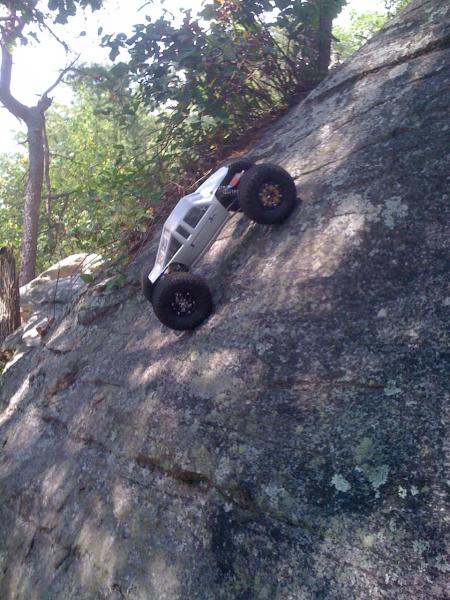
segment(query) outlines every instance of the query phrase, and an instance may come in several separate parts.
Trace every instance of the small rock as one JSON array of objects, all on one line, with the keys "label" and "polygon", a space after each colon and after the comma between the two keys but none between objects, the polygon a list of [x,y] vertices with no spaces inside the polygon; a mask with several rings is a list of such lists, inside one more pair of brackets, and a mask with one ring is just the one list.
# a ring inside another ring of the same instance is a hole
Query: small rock
[{"label": "small rock", "polygon": [[23,344],[28,347],[36,347],[42,345],[42,339],[46,332],[47,332],[53,321],[53,319],[46,317],[37,322],[34,326],[26,330],[22,337]]}]

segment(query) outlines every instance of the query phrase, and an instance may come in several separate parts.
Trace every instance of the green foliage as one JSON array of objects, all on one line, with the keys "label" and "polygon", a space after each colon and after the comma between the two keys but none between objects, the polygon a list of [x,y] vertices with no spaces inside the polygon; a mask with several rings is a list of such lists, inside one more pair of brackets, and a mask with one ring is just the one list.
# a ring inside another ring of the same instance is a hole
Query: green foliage
[{"label": "green foliage", "polygon": [[412,1],[410,0],[384,0],[385,8],[388,15],[390,17],[395,15],[407,5]]},{"label": "green foliage", "polygon": [[[42,270],[63,256],[82,251],[97,251],[109,258],[125,250],[143,235],[152,217],[154,208],[162,196],[161,173],[149,163],[155,136],[154,118],[145,115],[137,105],[127,84],[126,71],[118,65],[111,71],[99,66],[80,69],[71,79],[76,95],[75,103],[69,107],[54,107],[48,112],[47,133],[50,155],[49,180],[44,188],[40,219],[40,232],[38,242],[38,271]],[[22,156],[0,156],[0,240],[11,244],[18,251],[20,246],[23,199],[23,192],[26,182],[27,160]]]},{"label": "green foliage", "polygon": [[141,87],[143,100],[152,107],[168,102],[174,103],[181,114],[194,111],[201,116],[207,115],[220,120],[223,114],[238,118],[245,113],[249,119],[277,103],[288,103],[292,97],[317,81],[317,47],[321,7],[335,17],[344,2],[337,0],[311,0],[304,2],[282,0],[236,1],[222,0],[205,6],[201,15],[203,20],[193,19],[190,11],[185,11],[182,23],[178,24],[174,17],[167,13],[154,22],[136,25],[134,35],[128,39],[121,33],[113,39],[107,36],[103,41],[111,46],[111,58],[115,57],[120,47],[127,46],[131,57],[129,70]]},{"label": "green foliage", "polygon": [[86,274],[80,274],[80,277],[83,282],[87,284],[91,284],[94,280],[94,279],[93,275],[85,273]]},{"label": "green foliage", "polygon": [[126,243],[130,230],[136,232],[145,230],[152,215],[152,206],[161,195],[151,187],[155,182],[159,191],[160,182],[146,172],[147,154],[147,145],[151,145],[154,134],[152,119],[140,114],[131,97],[120,85],[106,86],[107,81],[98,74],[96,88],[88,88],[84,82],[78,87],[76,104],[68,110],[51,111],[48,121],[48,134],[51,157],[50,179],[52,183],[50,219],[42,231],[46,241],[44,254],[53,254],[57,244],[62,255],[81,250],[96,250],[110,256]]},{"label": "green foliage", "polygon": [[67,23],[68,18],[76,14],[77,5],[83,9],[89,7],[93,10],[99,9],[103,4],[102,0],[48,0],[48,9],[56,14],[55,21],[63,24]]},{"label": "green foliage", "polygon": [[[50,0],[43,2],[36,0],[0,0],[0,45],[2,49],[2,59],[0,77],[1,98],[5,108],[18,118],[25,121],[30,132],[30,112],[21,106],[10,93],[11,67],[13,63],[11,53],[16,43],[27,44],[30,37],[38,41],[38,32],[45,30],[50,32],[67,48],[66,44],[55,35],[51,28],[52,23],[66,23],[69,17],[75,15],[78,8],[90,8],[96,11],[102,4],[102,0]],[[35,208],[40,206],[40,190],[42,182],[42,172],[37,167],[28,173],[28,162],[21,157],[0,157],[3,168],[0,180],[0,209],[1,213],[0,230],[0,237],[9,242],[17,252],[22,232],[18,220],[26,210],[26,219],[36,225],[34,212],[24,200],[24,180],[26,175],[35,192]],[[25,271],[21,275],[28,281],[35,271],[35,251],[40,251],[41,240],[36,241],[35,227],[28,227],[24,240],[22,260]],[[52,196],[47,172],[47,187],[46,212],[50,255],[56,248],[57,240],[52,239],[53,224],[51,211]],[[52,103],[44,93],[35,107],[42,113],[42,122],[45,123],[45,112]],[[41,163],[43,148],[33,150],[30,144],[29,155],[34,154],[37,159],[34,164]],[[62,228],[59,222],[58,231]],[[43,264],[46,258],[42,257]]]},{"label": "green foliage", "polygon": [[333,46],[336,57],[339,62],[345,60],[353,54],[364,44],[378,31],[379,31],[388,20],[406,6],[411,0],[385,0],[385,12],[374,12],[360,13],[352,11],[349,25],[345,27],[341,27],[337,26],[333,28],[334,43]]},{"label": "green foliage", "polygon": [[18,256],[20,252],[22,223],[23,205],[23,198],[27,177],[27,170],[28,162],[24,155],[20,154],[12,155],[0,155],[0,247],[7,245],[12,247],[16,256]]},{"label": "green foliage", "polygon": [[[85,9],[90,7],[93,11],[100,8],[103,4],[103,0],[48,0],[48,2],[44,2],[37,0],[0,0],[0,7],[4,7],[6,14],[11,16],[12,20],[9,25],[9,32],[13,38],[17,37],[21,37],[22,41],[26,41],[26,31],[24,35],[24,27],[34,24],[42,25],[48,20],[52,20],[56,23],[66,24],[68,19],[76,14],[77,8]],[[12,41],[11,36],[8,41]]]},{"label": "green foliage", "polygon": [[317,64],[321,16],[335,17],[346,0],[307,0],[303,2],[284,0],[221,0],[204,6],[200,19],[193,18],[187,9],[181,22],[168,12],[153,22],[148,16],[147,22],[136,25],[132,36],[128,38],[122,33],[114,37],[104,36],[103,44],[110,47],[110,56],[114,60],[121,48],[128,48],[130,55],[130,75],[139,86],[141,101],[153,111],[162,106],[171,108],[172,112],[164,111],[160,117],[163,134],[160,139],[166,155],[180,157],[189,150],[191,161],[206,156],[220,144],[225,144],[272,112],[286,107],[315,85],[320,77]]},{"label": "green foliage", "polygon": [[120,272],[113,276],[108,282],[106,286],[106,289],[110,290],[111,289],[119,289],[125,286],[127,281],[125,273],[121,272]]},{"label": "green foliage", "polygon": [[333,34],[335,38],[334,49],[339,61],[343,61],[353,54],[365,43],[385,24],[388,19],[387,14],[376,12],[359,14],[355,11],[352,11],[350,24],[346,27],[334,27]]}]

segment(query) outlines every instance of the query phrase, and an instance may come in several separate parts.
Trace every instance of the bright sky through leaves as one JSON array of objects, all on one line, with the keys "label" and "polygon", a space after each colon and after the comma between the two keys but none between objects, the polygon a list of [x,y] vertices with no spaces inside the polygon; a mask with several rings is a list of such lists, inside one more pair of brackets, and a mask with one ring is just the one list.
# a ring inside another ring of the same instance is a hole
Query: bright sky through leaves
[{"label": "bright sky through leaves", "polygon": [[[80,55],[79,63],[108,62],[108,50],[99,47],[98,29],[102,27],[105,33],[131,32],[132,25],[144,20],[145,13],[155,17],[161,13],[162,7],[175,13],[180,9],[192,9],[193,14],[199,10],[202,0],[160,2],[146,3],[142,0],[105,0],[105,8],[94,13],[88,10],[83,14],[81,10],[67,25],[55,27],[55,31],[68,43],[73,53],[68,57],[59,43],[47,35],[42,35],[40,45],[32,41],[32,46],[18,47],[14,53],[14,64],[12,86],[12,91],[20,101],[26,104],[35,104],[38,95],[42,94],[56,79],[61,69],[73,60],[74,56]],[[14,140],[16,130],[21,130],[20,123],[0,106],[0,152],[15,151],[20,148]],[[348,23],[351,11],[364,12],[383,10],[384,6],[383,0],[349,0],[337,21],[341,26]],[[72,96],[67,86],[60,85],[52,94],[56,102],[69,103]]]}]

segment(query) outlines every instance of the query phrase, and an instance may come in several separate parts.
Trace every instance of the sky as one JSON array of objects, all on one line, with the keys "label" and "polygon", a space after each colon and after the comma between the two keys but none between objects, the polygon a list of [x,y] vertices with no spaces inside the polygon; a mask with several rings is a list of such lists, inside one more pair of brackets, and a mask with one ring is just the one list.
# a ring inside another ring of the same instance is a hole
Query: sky
[{"label": "sky", "polygon": [[[14,51],[13,59],[14,63],[11,88],[13,95],[24,104],[35,104],[39,96],[55,82],[62,68],[68,65],[78,54],[80,63],[100,62],[108,63],[108,51],[99,47],[98,29],[102,27],[104,33],[131,33],[133,24],[143,22],[146,14],[156,18],[161,12],[163,6],[175,13],[179,8],[191,9],[194,14],[200,9],[203,0],[178,0],[146,2],[145,0],[105,0],[103,9],[93,13],[88,9],[85,13],[81,11],[64,26],[55,27],[56,33],[68,43],[72,51],[70,56],[66,55],[61,44],[47,35],[43,35],[39,44],[35,42],[27,46],[19,47]],[[0,152],[13,152],[24,148],[15,141],[16,131],[24,131],[23,125],[0,105]],[[382,10],[384,6],[383,0],[348,0],[348,3],[336,21],[340,25],[348,24],[351,11],[364,12]],[[61,83],[50,95],[58,103],[69,103],[72,98],[68,87]]]}]

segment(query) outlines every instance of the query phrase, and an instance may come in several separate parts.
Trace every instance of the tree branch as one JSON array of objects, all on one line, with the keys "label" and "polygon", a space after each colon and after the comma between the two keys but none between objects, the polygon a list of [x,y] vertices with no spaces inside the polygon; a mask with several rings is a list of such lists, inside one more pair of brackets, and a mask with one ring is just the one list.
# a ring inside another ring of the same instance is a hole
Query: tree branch
[{"label": "tree branch", "polygon": [[8,111],[12,113],[17,118],[26,122],[29,116],[29,108],[20,102],[12,95],[10,90],[11,82],[12,56],[4,43],[0,43],[1,47],[2,58],[0,74],[0,101]]},{"label": "tree branch", "polygon": [[69,51],[69,47],[65,41],[58,37],[58,35],[54,32],[52,28],[47,25],[44,20],[39,20],[40,25],[49,32],[52,37],[60,44],[62,45],[66,53],[70,52]]},{"label": "tree branch", "polygon": [[[56,86],[60,84],[64,77],[69,72],[80,57],[79,54],[68,66],[64,68],[58,76],[56,80],[42,95],[40,99],[38,104],[41,105],[41,104],[46,105],[49,101],[48,95],[54,90]],[[51,105],[51,100],[47,107]]]}]

